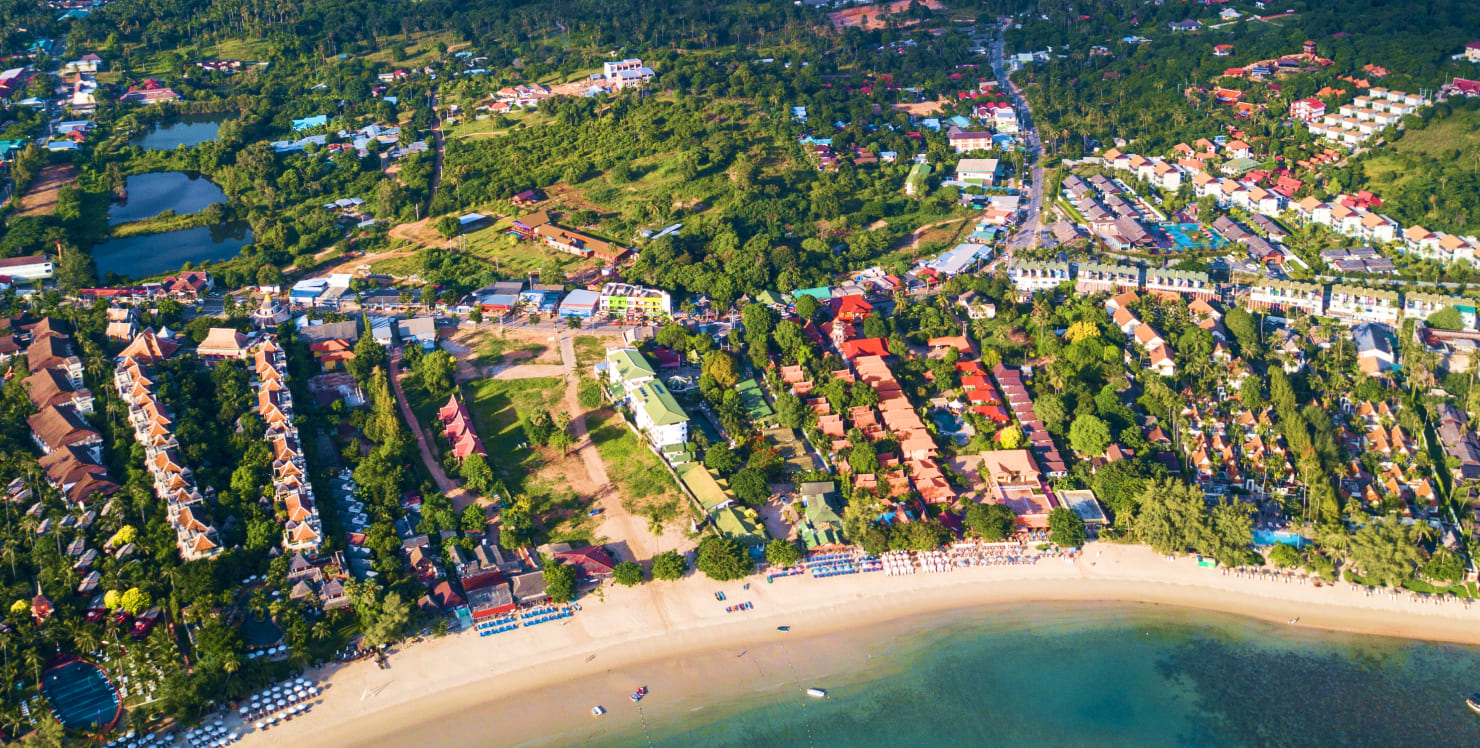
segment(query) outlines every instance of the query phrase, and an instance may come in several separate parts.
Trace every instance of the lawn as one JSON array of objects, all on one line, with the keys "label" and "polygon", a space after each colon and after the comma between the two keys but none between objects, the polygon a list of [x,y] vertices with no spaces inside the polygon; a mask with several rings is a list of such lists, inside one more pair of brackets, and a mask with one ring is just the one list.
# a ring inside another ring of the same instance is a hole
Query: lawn
[{"label": "lawn", "polygon": [[577,336],[573,341],[573,346],[576,358],[576,367],[578,371],[584,372],[605,358],[607,344],[601,337],[593,336]]},{"label": "lawn", "polygon": [[675,482],[659,460],[624,423],[620,416],[610,408],[588,414],[589,433],[607,469],[608,477],[624,497],[624,507],[634,513],[648,518],[652,523],[660,525],[679,516],[681,496]]},{"label": "lawn", "polygon": [[527,353],[517,359],[526,361],[540,357],[550,350],[544,343],[520,341],[491,331],[479,334],[474,343],[475,355],[474,362],[477,367],[502,364],[511,353]]},{"label": "lawn", "polygon": [[512,490],[523,483],[525,477],[543,465],[538,454],[523,444],[527,441],[520,422],[537,408],[544,408],[553,413],[559,410],[559,403],[564,394],[565,382],[559,376],[519,380],[502,380],[486,379],[469,382],[462,387],[478,431],[490,456],[490,464]]},{"label": "lawn", "polygon": [[[463,250],[466,254],[486,260],[495,266],[500,275],[511,277],[521,277],[547,270],[558,269],[568,276],[596,264],[600,261],[587,259],[554,250],[533,242],[517,241],[502,232],[502,227],[508,223],[501,221],[493,226],[464,235]],[[553,284],[560,279],[546,279]]]}]

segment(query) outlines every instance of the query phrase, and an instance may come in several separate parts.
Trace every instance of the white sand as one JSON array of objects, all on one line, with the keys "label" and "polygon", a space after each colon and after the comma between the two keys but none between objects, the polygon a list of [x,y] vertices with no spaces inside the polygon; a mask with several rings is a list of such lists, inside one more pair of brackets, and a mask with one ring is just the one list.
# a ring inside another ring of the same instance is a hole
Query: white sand
[{"label": "white sand", "polygon": [[[1226,576],[1186,558],[1170,562],[1146,548],[1094,543],[1075,561],[1044,561],[1035,566],[978,567],[946,573],[891,577],[875,573],[828,578],[790,577],[771,583],[753,576],[749,592],[739,583],[718,584],[698,575],[672,583],[652,582],[633,589],[610,587],[580,600],[583,610],[571,618],[481,638],[471,631],[419,644],[391,656],[388,671],[368,661],[328,667],[320,675],[330,686],[310,713],[264,733],[249,733],[244,744],[263,747],[279,742],[318,746],[407,745],[415,736],[440,735],[439,745],[509,745],[541,741],[542,736],[569,732],[579,719],[592,723],[591,704],[618,705],[640,682],[627,670],[643,662],[666,667],[664,688],[701,692],[720,660],[703,658],[701,653],[739,652],[796,637],[853,629],[917,614],[998,603],[1041,601],[1112,601],[1157,603],[1234,613],[1280,622],[1299,617],[1297,625],[1400,637],[1480,644],[1480,605],[1423,604],[1371,595],[1347,584],[1323,587]],[[478,733],[452,717],[487,708],[497,725],[497,735]],[[615,727],[635,719],[635,710],[622,709],[602,718]],[[560,684],[560,699],[535,700],[530,691]],[[753,611],[726,614],[725,605],[753,601]],[[793,627],[790,635],[776,631],[779,624]],[[724,590],[726,602],[714,600],[715,590]]]}]

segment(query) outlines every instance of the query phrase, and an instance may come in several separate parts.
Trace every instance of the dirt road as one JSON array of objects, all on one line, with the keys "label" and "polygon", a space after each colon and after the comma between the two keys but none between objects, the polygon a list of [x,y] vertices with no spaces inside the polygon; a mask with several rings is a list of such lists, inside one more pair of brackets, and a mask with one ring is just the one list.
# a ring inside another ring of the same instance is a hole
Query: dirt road
[{"label": "dirt road", "polygon": [[391,384],[403,416],[416,439],[423,463],[430,474],[439,491],[451,501],[456,511],[460,512],[467,506],[479,500],[477,496],[469,492],[447,475],[434,451],[431,443],[418,421],[405,396],[401,380],[400,362],[401,358],[400,350],[392,354],[389,363],[389,368]]}]

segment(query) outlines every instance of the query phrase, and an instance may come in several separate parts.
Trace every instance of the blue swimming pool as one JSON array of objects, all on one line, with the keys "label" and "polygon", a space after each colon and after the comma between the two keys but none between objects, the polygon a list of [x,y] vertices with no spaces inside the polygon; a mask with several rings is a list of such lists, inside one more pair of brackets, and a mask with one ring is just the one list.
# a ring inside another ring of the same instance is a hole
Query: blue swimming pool
[{"label": "blue swimming pool", "polygon": [[1299,548],[1310,543],[1310,540],[1300,535],[1286,531],[1256,530],[1252,532],[1254,546],[1269,546],[1279,542]]},{"label": "blue swimming pool", "polygon": [[1178,224],[1166,224],[1162,228],[1166,233],[1180,249],[1189,249],[1194,247],[1203,246],[1216,249],[1222,246],[1225,242],[1221,237],[1196,223],[1180,223]]}]

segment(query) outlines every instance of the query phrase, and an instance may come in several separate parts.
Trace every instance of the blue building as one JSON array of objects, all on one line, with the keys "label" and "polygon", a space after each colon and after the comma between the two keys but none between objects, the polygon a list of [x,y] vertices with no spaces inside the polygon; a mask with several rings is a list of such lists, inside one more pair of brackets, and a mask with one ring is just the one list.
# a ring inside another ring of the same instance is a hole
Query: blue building
[{"label": "blue building", "polygon": [[584,289],[576,289],[566,296],[559,306],[559,315],[563,317],[573,317],[583,319],[591,318],[599,306],[600,297],[598,293]]}]

